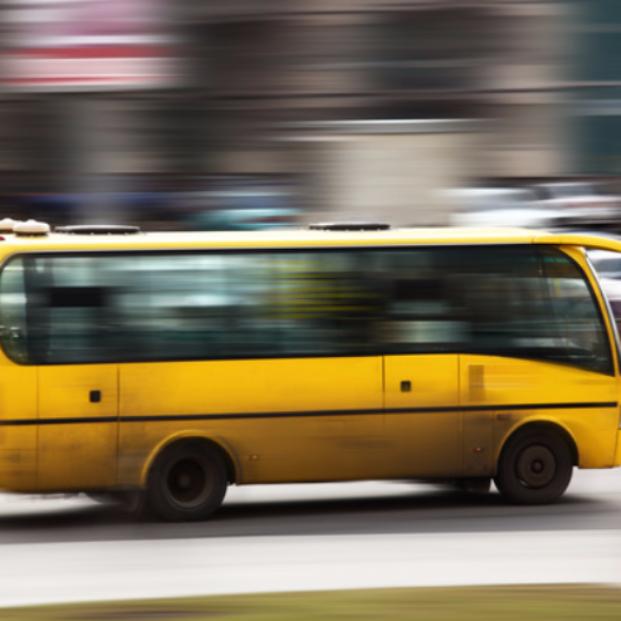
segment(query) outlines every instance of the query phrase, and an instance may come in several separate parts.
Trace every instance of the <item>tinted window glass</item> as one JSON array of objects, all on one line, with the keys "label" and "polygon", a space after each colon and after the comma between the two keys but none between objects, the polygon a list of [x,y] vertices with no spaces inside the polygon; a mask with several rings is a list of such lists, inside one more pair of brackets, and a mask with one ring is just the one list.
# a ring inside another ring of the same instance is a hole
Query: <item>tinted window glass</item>
[{"label": "tinted window glass", "polygon": [[[364,275],[365,254],[334,252],[330,253],[168,254],[30,257],[14,259],[1,276],[0,291],[6,302],[6,329],[28,334],[15,350],[8,332],[3,339],[7,353],[17,360],[44,363],[243,357],[266,357],[284,355],[334,355],[367,352],[374,346],[370,324],[379,314],[377,291],[370,289]],[[16,281],[22,283],[16,298]]]},{"label": "tinted window glass", "polygon": [[570,259],[556,250],[498,246],[349,251],[92,255],[29,256],[12,260],[0,276],[1,333],[4,349],[15,361],[34,363],[100,362],[112,361],[440,352],[468,352],[542,359],[567,363],[602,372],[611,372],[610,350],[599,312],[583,275]]},{"label": "tinted window glass", "polygon": [[26,301],[23,262],[20,258],[11,262],[3,268],[0,283],[0,336],[4,350],[11,358],[19,362],[28,362],[28,349],[27,345],[28,331],[26,317]]},{"label": "tinted window glass", "polygon": [[564,361],[598,371],[612,372],[611,354],[605,329],[591,289],[578,267],[565,255],[548,251],[543,256],[544,269],[549,290],[551,314],[548,318],[556,349],[561,353]]}]

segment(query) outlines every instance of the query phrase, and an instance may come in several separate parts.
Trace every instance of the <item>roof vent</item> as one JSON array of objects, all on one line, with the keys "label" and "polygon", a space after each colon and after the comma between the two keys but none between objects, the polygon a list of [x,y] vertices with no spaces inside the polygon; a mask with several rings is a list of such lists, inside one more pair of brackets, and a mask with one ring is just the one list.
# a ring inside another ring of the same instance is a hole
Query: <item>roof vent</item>
[{"label": "roof vent", "polygon": [[390,229],[390,225],[386,223],[372,222],[336,222],[334,223],[321,223],[311,224],[309,227],[310,230],[337,231],[384,231]]},{"label": "roof vent", "polygon": [[0,220],[0,233],[9,233],[13,232],[14,228],[18,221],[11,218],[4,218]]},{"label": "roof vent", "polygon": [[141,231],[140,227],[127,225],[87,224],[85,225],[74,225],[60,226],[55,228],[55,232],[68,234],[85,235],[127,235],[136,234]]},{"label": "roof vent", "polygon": [[14,224],[13,231],[17,236],[45,236],[49,234],[50,230],[49,224],[35,220],[31,219],[21,222],[17,222]]}]

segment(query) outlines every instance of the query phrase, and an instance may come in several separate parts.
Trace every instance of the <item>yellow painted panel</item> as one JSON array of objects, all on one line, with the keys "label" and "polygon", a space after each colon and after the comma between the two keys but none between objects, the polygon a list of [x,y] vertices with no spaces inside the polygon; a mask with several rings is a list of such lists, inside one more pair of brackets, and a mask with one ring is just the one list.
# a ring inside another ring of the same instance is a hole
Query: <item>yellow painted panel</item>
[{"label": "yellow painted panel", "polygon": [[472,453],[482,437],[470,432],[475,424],[480,426],[481,419],[487,417],[493,430],[491,453],[494,463],[506,438],[518,427],[529,422],[546,421],[558,424],[566,429],[576,442],[579,454],[579,465],[586,468],[611,466],[614,458],[616,435],[619,417],[618,407],[554,408],[550,407],[515,409],[517,405],[555,405],[585,403],[616,403],[619,399],[619,378],[564,365],[538,361],[490,356],[464,355],[460,357],[462,403],[471,407],[481,405],[491,409],[464,412],[465,461],[474,460]]},{"label": "yellow painted panel", "polygon": [[[116,365],[61,365],[39,367],[40,398],[40,419],[65,419],[53,424],[42,424],[39,429],[39,447],[38,484],[41,490],[87,490],[114,485],[118,477],[116,468],[118,431],[117,412],[118,407],[117,370]],[[100,390],[101,400],[98,404],[89,401],[90,390]],[[110,422],[93,422],[100,417],[110,417]],[[84,418],[85,422],[71,421]]]},{"label": "yellow painted panel", "polygon": [[116,484],[116,455],[117,427],[116,423],[76,423],[61,425],[45,425],[40,427],[38,471],[38,486],[42,491],[87,490],[110,486]]},{"label": "yellow painted panel", "polygon": [[[461,438],[461,415],[457,410],[449,411],[459,405],[458,376],[458,356],[451,354],[441,355],[420,355],[386,356],[385,361],[386,407],[389,411],[386,415],[386,425],[387,449],[394,476],[426,477],[457,475],[461,473],[462,465]],[[394,409],[448,408],[448,411],[426,412],[422,411],[389,413]]]},{"label": "yellow painted panel", "polygon": [[521,426],[533,422],[539,422],[543,421],[559,425],[564,428],[575,441],[579,456],[579,468],[608,468],[612,466],[615,458],[616,432],[616,426],[618,422],[618,408],[591,408],[589,409],[539,410],[504,412],[500,410],[490,413],[494,427],[495,457],[499,455],[501,446],[507,437]]},{"label": "yellow painted panel", "polygon": [[[386,387],[385,402],[387,408],[428,407],[450,407],[458,404],[458,356],[453,354],[417,354],[385,356],[385,383]],[[409,382],[409,391],[407,386],[402,387],[402,382]]]},{"label": "yellow painted panel", "polygon": [[0,426],[0,489],[15,491],[34,488],[36,484],[36,462],[37,454],[36,450],[38,429],[36,425],[20,426]]},{"label": "yellow painted panel", "polygon": [[614,462],[614,466],[621,466],[621,431],[617,432],[616,446],[616,450]]},{"label": "yellow painted panel", "polygon": [[433,227],[360,232],[352,231],[275,230],[247,232],[196,232],[152,233],[136,235],[116,235],[98,236],[53,234],[36,238],[20,237],[7,237],[0,247],[0,261],[16,253],[51,251],[101,251],[174,250],[210,248],[208,249],[285,248],[403,246],[412,245],[527,244],[535,243],[556,246],[571,246],[603,249],[621,252],[621,241],[614,238],[588,234],[564,233],[549,233],[516,228],[463,228]]},{"label": "yellow painted panel", "polygon": [[[129,484],[139,479],[144,461],[164,441],[175,434],[204,436],[216,440],[228,449],[239,466],[240,482],[331,480],[369,477],[385,466],[382,405],[382,360],[378,357],[355,358],[259,360],[159,363],[123,365],[120,369],[121,416],[156,416],[160,415],[306,413],[301,416],[166,421],[122,422],[120,432],[120,482]],[[354,416],[357,411],[371,409],[376,412]]]},{"label": "yellow painted panel", "polygon": [[[1,257],[16,253],[60,250],[64,251],[123,250],[166,250],[207,248],[211,249],[260,248],[357,247],[420,245],[473,244],[489,243],[530,244],[537,233],[525,229],[493,228],[461,228],[433,227],[435,228],[401,229],[363,232],[349,231],[317,231],[305,229],[253,231],[152,233],[137,235],[114,235],[93,237],[84,235],[52,235],[35,238],[13,237],[0,246]],[[594,238],[564,236],[554,237],[555,243],[573,244],[575,240],[588,241]],[[540,236],[539,243],[549,243]]]},{"label": "yellow painted panel", "polygon": [[239,483],[325,481],[366,479],[384,476],[388,466],[382,432],[382,416],[378,414],[370,416],[351,416],[336,419],[321,417],[246,420],[206,420],[196,421],[129,422],[121,423],[120,436],[119,482],[123,485],[137,485],[141,483],[146,461],[164,440],[185,437],[204,437],[214,441],[224,448],[234,459]]},{"label": "yellow painted panel", "polygon": [[200,413],[271,412],[317,410],[351,410],[382,407],[381,357],[361,357],[356,358],[327,358],[177,362],[128,364],[120,366],[120,416],[155,415]]},{"label": "yellow painted panel", "polygon": [[[36,486],[36,465],[37,429],[35,425],[22,426],[0,425],[0,489],[15,491],[28,491]],[[23,420],[37,420],[37,379],[36,368],[13,364],[0,352],[0,421]]]},{"label": "yellow painted panel", "polygon": [[608,375],[587,371],[573,366],[538,361],[496,356],[463,355],[461,359],[461,376],[464,404],[471,405],[548,403],[571,402],[608,402],[617,401],[619,396],[617,379]]},{"label": "yellow painted panel", "polygon": [[34,451],[36,447],[37,435],[37,425],[33,425],[5,426],[0,424],[0,450],[12,451],[27,450]]},{"label": "yellow painted panel", "polygon": [[37,489],[36,482],[36,474],[37,454],[35,450],[26,450],[21,449],[0,449],[0,489],[13,492],[30,491]]},{"label": "yellow painted panel", "polygon": [[3,354],[0,354],[0,419],[33,419],[37,417],[37,367],[21,366],[8,361]]},{"label": "yellow painted panel", "polygon": [[[80,418],[87,417],[116,416],[117,412],[117,366],[110,364],[86,364],[84,365],[68,365],[44,366],[39,368],[40,402],[40,418]],[[99,390],[101,394],[101,402],[91,403],[89,399],[90,390]]]}]

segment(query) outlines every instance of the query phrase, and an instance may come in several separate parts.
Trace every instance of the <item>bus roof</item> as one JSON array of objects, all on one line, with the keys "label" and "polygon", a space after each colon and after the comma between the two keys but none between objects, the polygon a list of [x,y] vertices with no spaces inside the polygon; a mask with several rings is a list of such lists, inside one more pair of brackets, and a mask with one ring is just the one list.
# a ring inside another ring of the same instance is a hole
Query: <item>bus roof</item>
[{"label": "bus roof", "polygon": [[434,228],[398,228],[382,231],[330,231],[299,229],[280,229],[246,232],[144,232],[128,235],[95,235],[56,233],[38,236],[20,236],[12,234],[1,234],[0,256],[26,251],[54,252],[69,251],[102,251],[222,249],[305,248],[455,245],[542,244],[576,246],[621,252],[621,239],[610,236],[587,233],[558,233],[525,229],[497,228],[459,228],[438,227]]}]

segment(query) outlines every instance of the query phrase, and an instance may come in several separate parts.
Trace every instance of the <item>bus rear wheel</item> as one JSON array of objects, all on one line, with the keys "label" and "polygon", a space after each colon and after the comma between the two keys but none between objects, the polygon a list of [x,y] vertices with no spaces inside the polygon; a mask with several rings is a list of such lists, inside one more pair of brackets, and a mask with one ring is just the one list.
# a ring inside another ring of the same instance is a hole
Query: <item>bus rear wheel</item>
[{"label": "bus rear wheel", "polygon": [[501,454],[494,482],[504,498],[513,503],[520,504],[546,504],[556,500],[566,491],[572,476],[574,461],[571,447],[561,434],[548,429],[535,429],[519,432],[513,437],[509,439]]},{"label": "bus rear wheel", "polygon": [[210,515],[221,505],[227,486],[227,475],[225,462],[219,451],[204,443],[198,442],[183,442],[174,444],[164,449],[157,458],[150,471],[147,487],[147,501],[149,510],[158,517],[166,521],[194,521],[206,519]]}]

